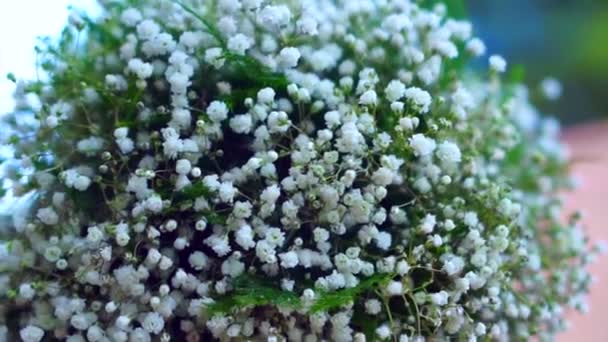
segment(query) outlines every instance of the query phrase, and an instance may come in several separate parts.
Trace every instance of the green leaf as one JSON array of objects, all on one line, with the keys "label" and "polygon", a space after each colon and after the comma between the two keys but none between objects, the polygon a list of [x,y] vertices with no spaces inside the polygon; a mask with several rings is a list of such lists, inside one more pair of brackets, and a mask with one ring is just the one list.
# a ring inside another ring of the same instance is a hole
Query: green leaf
[{"label": "green leaf", "polygon": [[376,334],[375,330],[381,323],[378,317],[374,317],[370,315],[364,313],[363,310],[354,310],[353,318],[352,318],[351,322],[357,329],[365,334],[368,341],[375,341]]},{"label": "green leaf", "polygon": [[227,217],[221,215],[216,212],[212,211],[207,211],[209,212],[204,212],[204,216],[208,223],[214,225],[226,225],[227,221]]},{"label": "green leaf", "polygon": [[325,292],[321,293],[318,299],[312,307],[310,311],[314,312],[327,311],[338,308],[353,302],[355,298],[371,290],[378,289],[383,287],[395,276],[392,274],[376,274],[362,281],[355,287],[332,292]]},{"label": "green leaf", "polygon": [[211,190],[204,185],[202,181],[199,181],[188,186],[184,188],[179,192],[178,196],[178,200],[193,200],[197,198],[202,196],[207,197],[211,195]]},{"label": "green leaf", "polygon": [[223,38],[220,32],[215,25],[199,14],[192,8],[188,6],[181,1],[175,0],[175,2],[187,12],[194,16],[197,19],[204,25],[209,33],[217,40],[220,45],[224,48],[226,47],[226,43]]},{"label": "green leaf", "polygon": [[12,81],[14,83],[18,82],[17,81],[15,75],[12,73],[8,73],[6,76],[8,80]]},{"label": "green leaf", "polygon": [[301,307],[300,299],[295,293],[278,289],[272,282],[248,274],[244,274],[234,279],[233,283],[234,291],[227,296],[216,300],[214,303],[206,307],[206,311],[212,315],[227,313],[236,309],[240,309],[248,307],[270,306],[297,308]]},{"label": "green leaf", "polygon": [[240,77],[244,77],[255,83],[265,86],[270,86],[275,89],[281,89],[286,88],[289,83],[284,74],[280,73],[274,72],[254,58],[250,56],[234,54],[235,53],[226,52],[224,56],[227,62],[232,66],[236,68]]},{"label": "green leaf", "polygon": [[508,82],[513,85],[516,84],[523,83],[525,80],[525,76],[526,72],[525,70],[525,66],[521,64],[516,64],[511,67],[509,72],[507,76],[507,82]]},{"label": "green leaf", "polygon": [[[223,56],[230,65],[236,68],[240,77],[244,77],[250,80],[265,86],[270,86],[276,89],[284,88],[289,84],[284,74],[274,72],[254,58],[249,56],[244,56],[226,52]],[[174,1],[183,9],[195,17],[205,26],[207,30],[217,41],[224,50],[227,50],[227,45],[225,40],[216,26],[210,21],[198,13],[192,8],[180,1]]]}]

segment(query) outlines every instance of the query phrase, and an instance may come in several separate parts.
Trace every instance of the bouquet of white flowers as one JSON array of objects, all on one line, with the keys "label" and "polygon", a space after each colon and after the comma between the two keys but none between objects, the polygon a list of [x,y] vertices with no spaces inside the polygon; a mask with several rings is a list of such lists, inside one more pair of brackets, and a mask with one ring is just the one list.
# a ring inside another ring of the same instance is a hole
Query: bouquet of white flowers
[{"label": "bouquet of white flowers", "polygon": [[183,0],[102,0],[102,16],[93,19],[74,11],[59,41],[38,47],[40,66],[49,76],[47,81],[18,82],[16,112],[4,117],[3,142],[12,146],[15,156],[4,162],[3,176],[13,195],[27,198],[27,210],[14,213],[0,246],[0,340],[135,341],[326,341],[523,340],[534,335],[548,339],[565,326],[563,315],[569,306],[582,310],[591,276],[583,268],[594,256],[575,216],[563,223],[559,191],[572,185],[567,172],[567,157],[557,139],[558,125],[535,112],[518,71],[510,72],[501,56],[489,56],[489,70],[480,73],[466,67],[468,59],[486,54],[483,42],[473,36],[470,22],[448,18],[445,5],[428,1],[392,0]]}]

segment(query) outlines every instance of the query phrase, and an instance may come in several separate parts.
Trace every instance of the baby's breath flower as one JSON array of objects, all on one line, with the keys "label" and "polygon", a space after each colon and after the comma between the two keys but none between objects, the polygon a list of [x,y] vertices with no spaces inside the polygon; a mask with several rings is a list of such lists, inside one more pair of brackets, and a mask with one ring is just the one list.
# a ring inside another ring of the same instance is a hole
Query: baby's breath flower
[{"label": "baby's breath flower", "polygon": [[[467,21],[449,18],[444,3],[430,8],[424,1],[377,1],[316,0],[301,6],[285,0],[220,0],[180,2],[130,1],[127,7],[102,0],[99,20],[74,11],[58,45],[49,40],[40,47],[40,63],[51,76],[17,91],[19,110],[5,121],[15,157],[3,162],[4,183],[26,208],[12,213],[10,242],[0,241],[2,311],[17,313],[19,317],[0,319],[0,336],[18,336],[26,342],[46,339],[136,341],[187,339],[295,341],[436,340],[502,340],[550,337],[564,326],[563,307],[585,311],[584,296],[590,278],[584,267],[594,256],[578,222],[563,222],[557,197],[567,180],[567,157],[558,142],[558,123],[541,117],[530,103],[527,88],[501,79],[508,63],[496,54],[489,58],[490,74],[479,74],[449,59],[484,55],[487,49]],[[550,79],[540,86],[545,97],[556,98],[562,90]],[[41,106],[27,107],[30,91]],[[22,126],[28,114],[36,125]],[[77,52],[72,43],[82,31]]]},{"label": "baby's breath flower", "polygon": [[493,55],[489,57],[489,62],[491,70],[496,71],[494,72],[502,73],[506,71],[506,68],[507,64],[503,57],[502,57],[498,55]]}]

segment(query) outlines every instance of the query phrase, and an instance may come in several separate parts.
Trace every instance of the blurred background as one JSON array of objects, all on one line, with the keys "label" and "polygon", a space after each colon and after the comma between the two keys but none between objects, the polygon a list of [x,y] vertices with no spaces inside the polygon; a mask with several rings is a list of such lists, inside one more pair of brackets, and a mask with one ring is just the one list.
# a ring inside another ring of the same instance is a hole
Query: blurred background
[{"label": "blurred background", "polygon": [[608,117],[608,0],[467,0],[453,2],[455,11],[465,11],[472,18],[475,31],[486,43],[490,52],[502,54],[513,65],[522,65],[525,72],[525,81],[531,86],[538,85],[543,77],[552,76],[562,81],[564,97],[559,101],[554,103],[541,104],[544,111],[558,116],[564,124],[571,124],[590,121]]},{"label": "blurred background", "polygon": [[[608,240],[608,177],[608,58],[608,0],[439,0],[447,3],[451,16],[471,18],[476,34],[484,40],[490,53],[500,54],[507,58],[511,69],[517,69],[526,83],[536,88],[547,75],[559,79],[564,87],[560,101],[537,103],[543,111],[559,117],[565,126],[564,140],[571,148],[574,161],[572,165],[573,172],[581,181],[581,187],[577,192],[565,195],[568,208],[584,208],[588,232],[594,240]],[[44,75],[36,75],[34,47],[40,35],[58,35],[68,16],[67,5],[73,4],[94,14],[97,10],[94,0],[0,0],[0,114],[10,111],[13,105],[11,97],[14,84],[4,76],[11,71],[17,78],[30,79]],[[585,316],[572,313],[572,328],[560,337],[558,341],[608,341],[608,330],[602,326],[608,314],[608,258],[603,258],[590,268],[596,278],[589,301],[591,312]],[[484,60],[478,66],[487,66]]]}]

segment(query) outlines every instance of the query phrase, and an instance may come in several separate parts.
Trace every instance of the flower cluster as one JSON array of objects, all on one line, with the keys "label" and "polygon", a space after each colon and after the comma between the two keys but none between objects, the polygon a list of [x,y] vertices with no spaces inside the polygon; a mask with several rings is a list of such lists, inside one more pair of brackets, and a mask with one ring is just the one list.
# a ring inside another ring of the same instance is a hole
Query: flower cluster
[{"label": "flower cluster", "polygon": [[[566,169],[567,157],[557,140],[558,127],[553,120],[542,118],[528,101],[528,90],[515,80],[506,82],[507,62],[497,54],[488,58],[486,72],[465,73],[466,60],[486,54],[484,43],[472,35],[471,23],[450,18],[444,5],[432,5],[406,0],[310,0],[126,1],[102,0],[102,17],[94,20],[74,11],[58,43],[40,48],[41,65],[50,79],[18,84],[16,113],[5,118],[4,143],[12,145],[14,156],[2,165],[13,196],[29,199],[28,210],[15,213],[0,249],[0,339],[34,342],[53,338],[71,341],[207,341],[211,340],[338,341],[510,340],[538,336],[548,338],[565,327],[562,313],[570,307],[584,310],[590,275],[583,269],[593,255],[576,217],[563,223],[558,191],[572,185]],[[556,98],[559,84],[554,79],[543,87]]]}]

